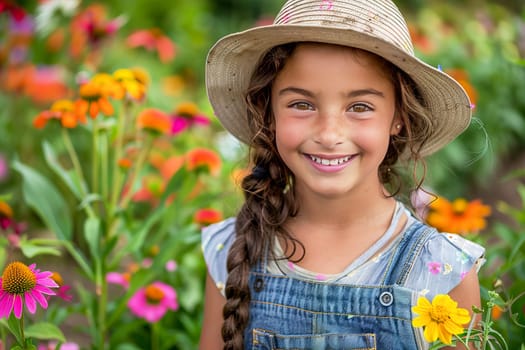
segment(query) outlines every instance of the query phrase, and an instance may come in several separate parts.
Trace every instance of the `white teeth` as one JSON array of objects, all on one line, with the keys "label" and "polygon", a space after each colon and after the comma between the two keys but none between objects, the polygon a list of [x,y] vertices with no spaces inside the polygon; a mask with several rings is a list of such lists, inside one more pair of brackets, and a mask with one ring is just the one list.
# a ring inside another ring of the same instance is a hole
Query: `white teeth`
[{"label": "white teeth", "polygon": [[348,156],[336,159],[325,159],[311,155],[309,155],[312,160],[317,163],[323,165],[328,165],[333,166],[345,163],[346,162],[351,158]]}]

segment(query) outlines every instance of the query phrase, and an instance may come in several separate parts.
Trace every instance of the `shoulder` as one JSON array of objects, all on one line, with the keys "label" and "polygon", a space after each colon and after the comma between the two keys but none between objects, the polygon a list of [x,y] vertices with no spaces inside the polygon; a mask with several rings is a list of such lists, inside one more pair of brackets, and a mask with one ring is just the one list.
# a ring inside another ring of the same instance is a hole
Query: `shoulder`
[{"label": "shoulder", "polygon": [[207,226],[202,229],[202,249],[205,261],[210,275],[218,288],[222,291],[226,282],[227,276],[226,262],[227,260],[229,250],[235,238],[235,218],[232,217],[218,223]]},{"label": "shoulder", "polygon": [[424,242],[419,253],[414,262],[413,267],[407,280],[407,287],[414,289],[423,294],[431,293],[429,295],[446,294],[460,284],[465,277],[473,268],[477,271],[485,261],[484,258],[485,249],[481,246],[457,234],[439,232],[433,228]]}]

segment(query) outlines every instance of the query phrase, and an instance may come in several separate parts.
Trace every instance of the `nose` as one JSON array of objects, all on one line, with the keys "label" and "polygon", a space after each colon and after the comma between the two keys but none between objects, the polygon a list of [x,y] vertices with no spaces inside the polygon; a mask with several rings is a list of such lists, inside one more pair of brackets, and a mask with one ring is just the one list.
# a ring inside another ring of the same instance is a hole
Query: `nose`
[{"label": "nose", "polygon": [[317,122],[315,136],[315,142],[325,147],[330,149],[335,147],[343,143],[344,139],[344,135],[345,127],[344,123],[341,118],[343,118],[336,113],[320,115]]}]

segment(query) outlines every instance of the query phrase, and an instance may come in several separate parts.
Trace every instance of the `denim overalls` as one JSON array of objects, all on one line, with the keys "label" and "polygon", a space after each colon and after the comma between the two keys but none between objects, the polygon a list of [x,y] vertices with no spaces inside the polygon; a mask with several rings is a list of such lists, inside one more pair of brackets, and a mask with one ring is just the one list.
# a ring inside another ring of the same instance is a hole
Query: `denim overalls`
[{"label": "denim overalls", "polygon": [[252,269],[249,282],[251,294],[250,319],[245,332],[245,349],[314,349],[423,349],[428,346],[422,338],[421,333],[413,328],[411,323],[412,317],[411,307],[415,304],[416,293],[406,288],[402,287],[423,245],[433,229],[416,221],[407,229],[394,249],[385,270],[383,281],[380,286],[360,286],[326,283],[302,280],[285,276],[279,276],[266,273],[266,258]]}]

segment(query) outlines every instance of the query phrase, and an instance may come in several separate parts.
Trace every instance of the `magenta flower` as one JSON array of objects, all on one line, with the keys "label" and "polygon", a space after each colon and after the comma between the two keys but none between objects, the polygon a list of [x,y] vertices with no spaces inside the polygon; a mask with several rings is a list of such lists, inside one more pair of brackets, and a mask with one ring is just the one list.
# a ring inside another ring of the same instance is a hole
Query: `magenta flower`
[{"label": "magenta flower", "polygon": [[151,323],[157,322],[159,320],[164,316],[168,309],[170,309],[174,311],[178,309],[177,297],[174,288],[161,282],[157,281],[144,288],[139,289],[130,299],[128,302],[128,306],[131,312],[137,316],[142,318]]},{"label": "magenta flower", "polygon": [[441,263],[437,262],[429,262],[427,265],[430,273],[434,274],[435,275],[440,273],[441,271]]},{"label": "magenta flower", "polygon": [[21,319],[24,302],[28,310],[33,315],[36,311],[37,301],[45,310],[48,305],[47,301],[43,294],[52,295],[56,293],[49,288],[59,287],[51,278],[52,272],[47,271],[43,272],[35,268],[37,264],[31,264],[29,267],[20,262],[16,261],[9,264],[4,270],[0,282],[0,318],[8,318],[13,310],[16,318]]}]

